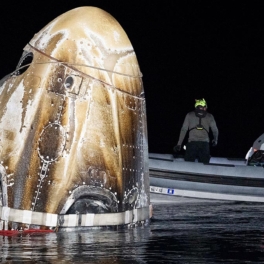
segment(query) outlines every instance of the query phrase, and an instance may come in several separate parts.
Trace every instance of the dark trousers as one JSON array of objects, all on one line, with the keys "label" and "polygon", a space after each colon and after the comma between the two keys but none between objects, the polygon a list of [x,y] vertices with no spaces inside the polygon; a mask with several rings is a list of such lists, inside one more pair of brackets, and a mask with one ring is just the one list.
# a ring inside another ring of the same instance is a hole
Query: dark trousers
[{"label": "dark trousers", "polygon": [[210,157],[210,151],[209,144],[208,142],[198,141],[193,141],[187,143],[185,155],[185,161],[190,161],[194,162],[197,157],[198,161],[198,162],[207,163],[209,163]]}]

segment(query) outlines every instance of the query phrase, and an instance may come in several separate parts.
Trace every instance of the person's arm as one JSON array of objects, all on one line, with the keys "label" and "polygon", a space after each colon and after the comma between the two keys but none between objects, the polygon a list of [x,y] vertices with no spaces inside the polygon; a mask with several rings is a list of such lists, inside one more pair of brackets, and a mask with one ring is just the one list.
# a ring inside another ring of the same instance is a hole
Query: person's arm
[{"label": "person's arm", "polygon": [[189,122],[188,113],[186,116],[180,132],[179,139],[177,145],[177,146],[181,146],[184,139],[189,128]]},{"label": "person's arm", "polygon": [[215,144],[216,145],[218,141],[219,131],[214,118],[213,115],[210,123],[210,127],[212,131],[214,139],[213,140]]}]

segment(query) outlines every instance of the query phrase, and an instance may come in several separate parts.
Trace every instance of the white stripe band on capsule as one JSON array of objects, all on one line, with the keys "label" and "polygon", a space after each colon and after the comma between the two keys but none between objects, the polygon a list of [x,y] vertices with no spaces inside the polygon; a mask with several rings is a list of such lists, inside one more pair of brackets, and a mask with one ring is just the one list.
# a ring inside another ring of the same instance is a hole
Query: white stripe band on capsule
[{"label": "white stripe band on capsule", "polygon": [[81,226],[85,227],[98,226],[110,226],[126,224],[134,223],[148,219],[152,217],[152,205],[149,206],[126,211],[117,213],[93,214],[75,214],[61,215],[48,213],[36,212],[28,210],[23,210],[10,208],[5,206],[0,206],[0,220],[4,221],[8,221],[26,224],[41,225],[52,227],[74,227]]}]

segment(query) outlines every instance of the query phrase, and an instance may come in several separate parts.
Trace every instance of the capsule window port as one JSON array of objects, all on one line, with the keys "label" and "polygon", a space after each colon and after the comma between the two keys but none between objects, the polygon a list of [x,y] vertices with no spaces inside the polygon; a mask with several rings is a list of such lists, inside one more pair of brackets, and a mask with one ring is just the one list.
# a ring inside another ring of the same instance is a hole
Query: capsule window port
[{"label": "capsule window port", "polygon": [[65,79],[64,85],[66,89],[71,89],[73,85],[74,82],[73,77],[69,76]]}]

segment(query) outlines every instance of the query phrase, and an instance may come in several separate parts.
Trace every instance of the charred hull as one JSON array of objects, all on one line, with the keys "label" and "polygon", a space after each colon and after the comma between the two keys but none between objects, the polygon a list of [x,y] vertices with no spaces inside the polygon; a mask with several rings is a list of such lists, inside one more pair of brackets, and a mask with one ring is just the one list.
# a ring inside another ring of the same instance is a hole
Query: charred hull
[{"label": "charred hull", "polygon": [[[121,225],[149,219],[149,206],[148,151],[146,109],[142,77],[134,50],[125,32],[119,24],[111,15],[100,9],[93,7],[81,7],[62,14],[37,33],[25,48],[16,70],[1,81],[0,94],[0,205],[2,229],[26,228],[30,225],[42,228],[86,225]],[[102,223],[103,215],[111,214],[106,222]],[[18,214],[25,215],[22,219]],[[104,27],[99,26],[104,22]],[[97,214],[101,220],[97,220]]]}]

